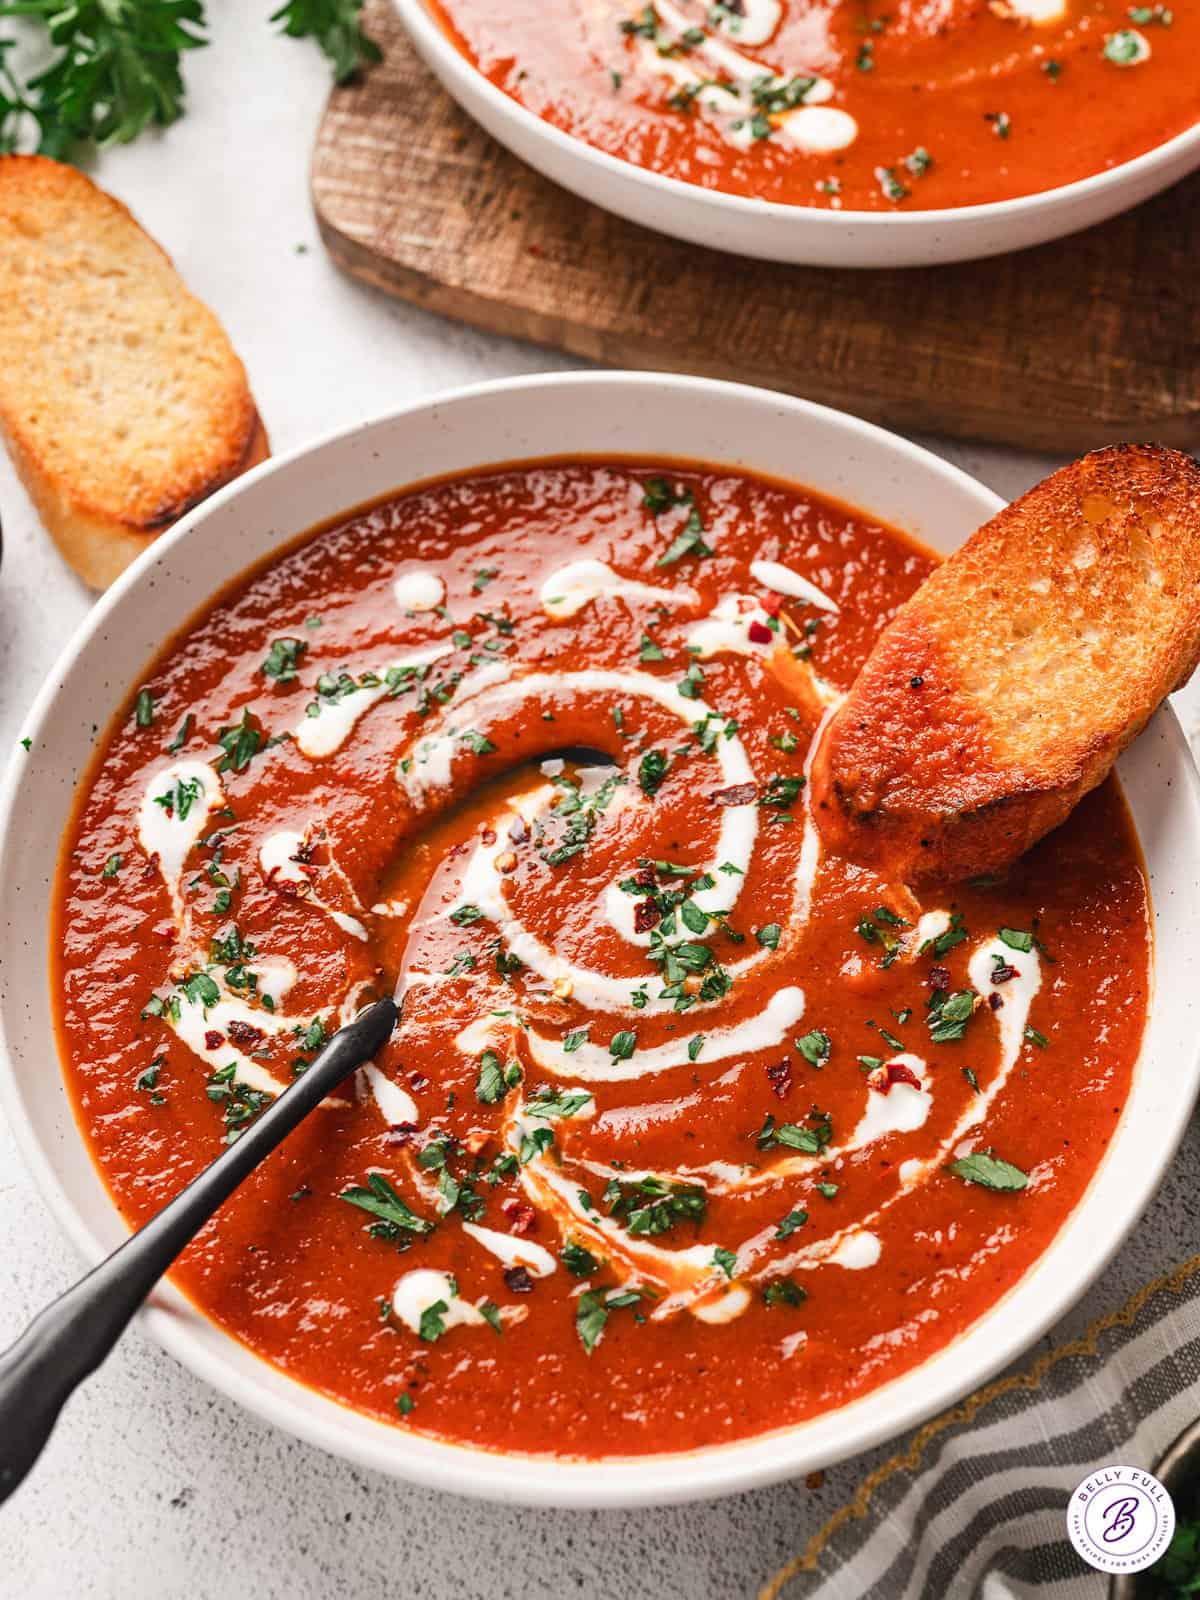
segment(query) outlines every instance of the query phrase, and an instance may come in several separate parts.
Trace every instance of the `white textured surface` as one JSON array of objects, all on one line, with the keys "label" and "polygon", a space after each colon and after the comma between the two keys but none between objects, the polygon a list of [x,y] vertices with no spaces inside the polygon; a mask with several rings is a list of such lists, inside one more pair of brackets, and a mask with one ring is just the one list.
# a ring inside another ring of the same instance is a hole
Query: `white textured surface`
[{"label": "white textured surface", "polygon": [[[473,1507],[354,1470],[257,1422],[209,1391],[134,1331],[69,1407],[35,1476],[0,1516],[0,1594],[36,1600],[75,1596],[204,1600],[366,1600],[384,1594],[434,1600],[564,1596],[727,1597],[750,1595],[810,1534],[886,1450],[831,1471],[819,1491],[797,1483],[727,1501],[650,1513],[586,1515]],[[188,61],[192,111],[168,134],[104,156],[95,172],[169,249],[188,281],[220,313],[246,363],[276,451],[454,383],[571,365],[551,354],[457,328],[358,287],[338,275],[321,251],[307,201],[307,160],[327,85],[325,66],[310,45],[273,39],[261,13],[215,8],[215,45]],[[87,593],[62,566],[5,462],[0,464],[4,557],[0,580],[0,751],[12,748],[20,718],[57,651],[88,605]],[[77,1273],[78,1265],[25,1176],[7,1131],[0,1129],[0,1345]],[[1061,1332],[1116,1305],[1139,1281],[1197,1249],[1193,1199],[1200,1184],[1200,1137],[1190,1136],[1146,1224]],[[1021,491],[1053,463],[980,448],[952,447],[943,452],[1007,496]],[[1191,728],[1198,722],[1194,693],[1183,709]]]}]

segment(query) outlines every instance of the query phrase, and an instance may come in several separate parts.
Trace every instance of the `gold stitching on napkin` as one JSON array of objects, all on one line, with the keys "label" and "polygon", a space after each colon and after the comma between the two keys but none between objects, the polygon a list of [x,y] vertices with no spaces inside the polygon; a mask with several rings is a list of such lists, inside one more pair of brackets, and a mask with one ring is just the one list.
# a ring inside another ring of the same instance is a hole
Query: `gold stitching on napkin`
[{"label": "gold stitching on napkin", "polygon": [[1038,1389],[1047,1373],[1061,1361],[1074,1356],[1096,1356],[1098,1337],[1114,1328],[1129,1326],[1150,1298],[1162,1291],[1177,1293],[1200,1269],[1200,1254],[1137,1289],[1121,1308],[1094,1321],[1080,1337],[1042,1355],[1026,1370],[995,1381],[967,1397],[955,1407],[920,1427],[906,1450],[895,1455],[863,1479],[852,1499],[840,1507],[810,1540],[803,1551],[784,1565],[760,1591],[759,1600],[777,1600],[784,1587],[800,1573],[815,1570],[820,1554],[834,1534],[849,1520],[866,1518],[874,1492],[898,1471],[915,1471],[927,1446],[937,1435],[954,1426],[969,1424],[980,1410],[1001,1395],[1019,1389]]}]

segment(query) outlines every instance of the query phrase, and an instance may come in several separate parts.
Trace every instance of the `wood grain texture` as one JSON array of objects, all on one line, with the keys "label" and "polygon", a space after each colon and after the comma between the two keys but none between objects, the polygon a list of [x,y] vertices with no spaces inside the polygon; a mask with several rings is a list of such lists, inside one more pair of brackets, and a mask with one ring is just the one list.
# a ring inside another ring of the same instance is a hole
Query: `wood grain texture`
[{"label": "wood grain texture", "polygon": [[312,176],[315,211],[326,247],[347,273],[449,317],[616,366],[688,372],[757,383],[814,399],[906,431],[923,430],[1053,452],[1075,452],[1118,440],[1154,440],[1186,446],[1200,439],[1200,175],[1117,220],[1062,241],[992,261],[932,269],[856,272],[762,264],[675,242],[609,215],[543,179],[482,132],[446,95],[415,56],[387,0],[367,7],[368,28],[386,49],[385,62],[359,82],[333,90],[317,140]]}]

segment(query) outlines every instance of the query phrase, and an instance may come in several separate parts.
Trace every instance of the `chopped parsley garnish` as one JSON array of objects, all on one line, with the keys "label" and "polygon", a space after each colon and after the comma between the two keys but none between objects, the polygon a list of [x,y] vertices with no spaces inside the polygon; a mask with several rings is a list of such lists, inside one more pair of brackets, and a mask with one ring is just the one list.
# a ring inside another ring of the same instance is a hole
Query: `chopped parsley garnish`
[{"label": "chopped parsley garnish", "polygon": [[1106,36],[1102,52],[1105,59],[1114,65],[1125,66],[1136,64],[1145,58],[1148,53],[1148,48],[1143,38],[1133,29],[1122,29]]},{"label": "chopped parsley garnish", "polygon": [[763,1300],[768,1307],[783,1305],[794,1307],[803,1303],[807,1297],[807,1291],[788,1278],[777,1278],[768,1283],[763,1289]]},{"label": "chopped parsley garnish", "polygon": [[193,714],[189,712],[185,716],[175,734],[166,747],[169,753],[176,753],[183,748],[193,729],[195,721]]},{"label": "chopped parsley garnish", "polygon": [[154,725],[156,702],[148,689],[144,688],[138,692],[135,704],[135,725],[140,728],[147,728]]},{"label": "chopped parsley garnish", "polygon": [[529,1115],[544,1119],[567,1119],[575,1116],[592,1102],[593,1096],[586,1090],[577,1089],[555,1093],[545,1089],[527,1103],[526,1110]]},{"label": "chopped parsley garnish", "polygon": [[268,654],[261,666],[262,674],[280,684],[296,681],[298,663],[307,649],[307,642],[300,638],[285,636],[272,641]]},{"label": "chopped parsley garnish", "polygon": [[489,1049],[484,1051],[481,1056],[475,1092],[478,1101],[483,1104],[494,1104],[502,1099],[506,1091],[503,1067],[500,1056],[494,1051]]},{"label": "chopped parsley garnish", "polygon": [[653,639],[648,634],[642,633],[639,648],[639,661],[644,664],[665,660],[665,653]]},{"label": "chopped parsley garnish", "polygon": [[771,923],[755,930],[755,937],[758,943],[765,948],[772,950],[778,949],[782,931],[779,923]]},{"label": "chopped parsley garnish", "polygon": [[206,972],[196,972],[185,977],[180,986],[191,1003],[201,1005],[206,1008],[218,1003],[220,999],[220,991],[214,980]]},{"label": "chopped parsley garnish", "polygon": [[1026,1025],[1023,1036],[1026,1041],[1042,1048],[1048,1047],[1049,1041],[1046,1035],[1030,1025]]},{"label": "chopped parsley garnish", "polygon": [[1032,951],[1034,944],[1034,936],[1031,932],[1005,927],[1001,927],[998,932],[998,937],[1006,946],[1017,951],[1025,953]]},{"label": "chopped parsley garnish", "polygon": [[923,942],[917,954],[922,954],[931,950],[934,955],[940,957],[968,938],[968,931],[964,925],[962,914],[952,913],[948,928],[940,934]]},{"label": "chopped parsley garnish", "polygon": [[687,1053],[689,1061],[694,1062],[698,1059],[703,1049],[705,1042],[705,1034],[697,1034],[688,1042]]},{"label": "chopped parsley garnish", "polygon": [[714,1264],[720,1268],[728,1279],[732,1279],[737,1267],[738,1258],[736,1252],[718,1246],[714,1249],[713,1258]]},{"label": "chopped parsley garnish", "polygon": [[236,1077],[237,1063],[233,1062],[213,1073],[207,1081],[206,1092],[209,1100],[223,1105],[223,1118],[226,1129],[224,1143],[234,1143],[247,1125],[271,1100],[272,1096],[238,1081]]},{"label": "chopped parsley garnish", "polygon": [[791,1123],[777,1124],[773,1115],[768,1113],[757,1136],[758,1148],[763,1151],[780,1145],[811,1155],[819,1155],[832,1140],[832,1124],[828,1114],[814,1109],[803,1124]]},{"label": "chopped parsley garnish", "polygon": [[584,850],[591,838],[600,816],[607,808],[616,790],[625,780],[622,774],[613,773],[593,793],[585,794],[580,784],[571,778],[561,775],[553,780],[563,792],[553,814],[565,824],[560,842],[555,846],[539,849],[540,858],[552,867],[561,865]]},{"label": "chopped parsley garnish", "polygon": [[689,555],[704,557],[712,555],[712,550],[704,541],[705,526],[690,489],[673,490],[666,478],[656,477],[645,481],[643,505],[655,517],[674,508],[687,507],[688,511],[684,526],[657,562],[658,567],[672,565]]},{"label": "chopped parsley garnish", "polygon": [[418,1331],[420,1339],[432,1343],[445,1334],[446,1328],[444,1318],[449,1310],[448,1302],[443,1299],[438,1299],[423,1309],[419,1318]]},{"label": "chopped parsley garnish", "polygon": [[978,1151],[961,1158],[950,1164],[949,1171],[965,1181],[993,1190],[1011,1192],[1024,1190],[1028,1184],[1028,1175],[1012,1164],[995,1156],[989,1151]]},{"label": "chopped parsley garnish", "polygon": [[518,1160],[520,1165],[527,1165],[544,1154],[554,1143],[553,1133],[548,1128],[537,1128],[523,1137],[518,1151]]},{"label": "chopped parsley garnish", "polygon": [[637,1047],[637,1033],[630,1030],[622,1030],[613,1035],[609,1044],[609,1052],[614,1060],[629,1060],[633,1055]]},{"label": "chopped parsley garnish", "polygon": [[123,856],[119,853],[114,853],[106,861],[101,871],[100,876],[105,879],[112,879],[116,877],[123,863]]},{"label": "chopped parsley garnish", "polygon": [[885,197],[894,203],[900,203],[909,196],[910,192],[897,176],[893,168],[880,166],[875,168],[875,176]]},{"label": "chopped parsley garnish", "polygon": [[489,739],[475,730],[467,730],[458,735],[462,744],[475,754],[482,755],[494,753],[498,747]]},{"label": "chopped parsley garnish", "polygon": [[450,915],[450,921],[458,926],[469,926],[482,919],[485,914],[478,906],[471,904],[465,904],[456,908]]},{"label": "chopped parsley garnish", "polygon": [[599,1268],[600,1262],[588,1249],[571,1240],[567,1240],[560,1251],[560,1259],[569,1272],[578,1277],[585,1278],[594,1274]]},{"label": "chopped parsley garnish", "polygon": [[839,1191],[840,1185],[829,1182],[818,1182],[815,1186],[816,1190],[827,1200],[832,1200]]},{"label": "chopped parsley garnish", "polygon": [[612,1310],[638,1305],[645,1291],[640,1289],[627,1290],[586,1291],[578,1298],[576,1310],[576,1329],[586,1352],[590,1355],[601,1337]]},{"label": "chopped parsley garnish", "polygon": [[427,1235],[433,1231],[434,1223],[414,1213],[385,1177],[377,1172],[367,1175],[367,1187],[352,1186],[340,1191],[339,1198],[379,1219],[367,1226],[366,1231],[374,1237],[397,1241],[406,1232],[418,1235]]},{"label": "chopped parsley garnish", "polygon": [[249,710],[244,708],[239,723],[219,731],[217,741],[224,753],[217,763],[217,772],[243,772],[263,746],[263,735],[261,729],[251,720]]},{"label": "chopped parsley garnish", "polygon": [[154,797],[155,803],[161,806],[169,817],[174,817],[181,821],[186,820],[191,808],[201,797],[203,790],[200,780],[196,778],[182,779],[177,778],[171,788]]},{"label": "chopped parsley garnish", "polygon": [[638,766],[638,783],[645,794],[652,797],[657,793],[666,775],[670,762],[668,756],[660,750],[652,749],[644,753]]},{"label": "chopped parsley garnish", "polygon": [[783,1240],[789,1237],[808,1221],[808,1212],[802,1209],[792,1209],[781,1221],[778,1225],[773,1236],[777,1240]]},{"label": "chopped parsley garnish", "polygon": [[828,1034],[816,1028],[804,1036],[794,1039],[795,1046],[800,1053],[810,1064],[819,1067],[829,1058],[831,1051],[831,1040]]},{"label": "chopped parsley garnish", "polygon": [[608,1211],[623,1224],[631,1235],[650,1236],[663,1234],[682,1221],[703,1222],[707,1207],[707,1196],[703,1186],[672,1183],[652,1175],[626,1183],[614,1178],[607,1184],[600,1201]]},{"label": "chopped parsley garnish", "polygon": [[403,1393],[397,1397],[396,1404],[398,1412],[403,1416],[411,1414],[415,1407],[415,1402],[409,1393]]},{"label": "chopped parsley garnish", "polygon": [[930,1031],[930,1042],[937,1044],[961,1040],[975,1008],[976,996],[973,990],[968,989],[951,993],[941,990],[934,991],[929,1000],[926,1021]]}]

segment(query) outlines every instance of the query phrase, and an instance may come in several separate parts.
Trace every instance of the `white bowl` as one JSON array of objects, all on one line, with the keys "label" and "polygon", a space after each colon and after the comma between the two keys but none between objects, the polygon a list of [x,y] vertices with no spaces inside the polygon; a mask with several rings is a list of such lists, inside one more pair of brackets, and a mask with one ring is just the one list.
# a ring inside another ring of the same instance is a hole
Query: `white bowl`
[{"label": "white bowl", "polygon": [[[90,1262],[118,1245],[127,1233],[78,1131],[56,1061],[47,960],[55,867],[75,788],[103,728],[158,648],[229,581],[315,523],[417,480],[501,461],[575,453],[645,453],[747,467],[791,479],[877,515],[947,552],[1001,505],[996,496],[944,461],[869,424],[796,399],[712,381],[649,374],[603,373],[531,378],[477,386],[372,422],[267,463],[196,509],[151,547],[95,607],[41,690],[24,730],[32,750],[13,759],[0,806],[0,1092],[22,1149],[53,1212]],[[842,1409],[770,1435],[697,1452],[589,1464],[495,1454],[431,1441],[339,1406],[269,1366],[166,1286],[143,1314],[143,1326],[181,1361],[225,1393],[281,1427],[359,1463],[433,1486],[508,1501],[584,1507],[663,1503],[742,1490],[828,1465],[900,1432],[954,1401],[1020,1353],[1069,1307],[1100,1271],[1152,1194],[1188,1119],[1200,1073],[1200,989],[1194,978],[1194,911],[1200,900],[1200,786],[1172,712],[1163,710],[1120,766],[1149,867],[1154,894],[1157,980],[1147,1040],[1128,1105],[1105,1161],[1078,1209],[1027,1277],[972,1328],[917,1369]]]},{"label": "white bowl", "polygon": [[1125,211],[1200,167],[1200,123],[1136,158],[1082,180],[1021,198],[941,210],[836,211],[781,204],[723,193],[646,170],[600,150],[542,120],[492,84],[456,48],[422,0],[392,0],[415,48],[454,99],[491,135],[540,173],[585,199],[628,220],[688,242],[751,257],[810,266],[894,268],[971,260],[1022,249],[1078,231]]}]

